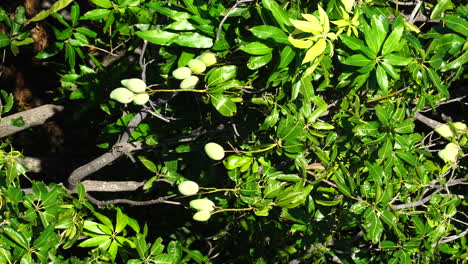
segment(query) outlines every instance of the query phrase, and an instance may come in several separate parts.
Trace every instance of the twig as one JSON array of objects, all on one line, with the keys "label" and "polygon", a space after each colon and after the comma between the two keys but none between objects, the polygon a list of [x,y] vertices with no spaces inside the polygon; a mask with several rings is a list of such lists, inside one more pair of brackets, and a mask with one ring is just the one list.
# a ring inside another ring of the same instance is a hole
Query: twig
[{"label": "twig", "polygon": [[464,231],[456,235],[449,236],[447,237],[443,237],[437,242],[433,244],[432,243],[432,247],[436,247],[437,245],[447,243],[457,239],[464,236],[468,233],[468,229],[465,229]]},{"label": "twig", "polygon": [[218,27],[218,28],[215,41],[218,41],[220,38],[220,36],[223,24],[224,24],[227,19],[235,10],[238,6],[239,5],[245,3],[255,1],[253,0],[237,0],[236,2],[226,14],[221,21]]},{"label": "twig", "polygon": [[172,195],[161,197],[157,199],[142,201],[137,201],[126,199],[118,199],[102,201],[95,198],[88,194],[86,194],[86,198],[92,203],[100,207],[111,204],[128,204],[136,206],[142,206],[154,204],[159,204],[163,203],[166,204],[179,205],[182,203],[173,201],[167,200],[169,199],[176,196],[177,195]]},{"label": "twig", "polygon": [[[461,101],[467,97],[465,96],[462,96],[448,100],[443,101],[438,103],[435,107],[439,107],[439,106],[455,102],[457,102]],[[419,111],[420,112],[426,112],[432,110],[432,108],[430,107],[426,107]]]},{"label": "twig", "polygon": [[432,189],[437,188],[433,193],[417,201],[404,204],[395,205],[391,205],[391,206],[394,210],[398,210],[413,207],[421,206],[425,204],[430,200],[432,196],[438,193],[444,189],[451,186],[462,184],[464,184],[468,179],[457,179],[459,180],[455,180],[445,183],[447,184],[441,185],[435,185],[431,187]]},{"label": "twig", "polygon": [[391,0],[389,1],[397,5],[402,6],[410,6],[416,4],[413,2],[402,2],[394,0]]},{"label": "twig", "polygon": [[415,1],[417,2],[412,12],[408,21],[409,23],[413,24],[415,21],[415,19],[423,2],[424,1],[418,0]]}]

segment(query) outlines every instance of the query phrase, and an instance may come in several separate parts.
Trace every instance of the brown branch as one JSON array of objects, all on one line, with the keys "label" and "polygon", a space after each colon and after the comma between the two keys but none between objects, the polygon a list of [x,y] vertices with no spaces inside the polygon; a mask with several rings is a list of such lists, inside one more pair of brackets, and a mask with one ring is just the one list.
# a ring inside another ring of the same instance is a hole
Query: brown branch
[{"label": "brown branch", "polygon": [[[18,113],[5,117],[0,120],[0,138],[8,136],[29,128],[43,124],[49,119],[57,113],[63,111],[64,107],[59,105],[47,104],[36,108]],[[24,126],[19,127],[12,125],[12,121],[19,119],[21,117],[25,124]]]},{"label": "brown branch", "polygon": [[176,196],[177,195],[172,195],[161,197],[157,199],[142,201],[137,201],[126,199],[119,199],[109,200],[103,201],[95,199],[95,198],[88,194],[86,194],[86,198],[92,203],[100,207],[111,204],[128,204],[136,206],[142,206],[154,204],[159,204],[163,203],[166,204],[179,205],[182,203],[168,200],[169,199]]}]

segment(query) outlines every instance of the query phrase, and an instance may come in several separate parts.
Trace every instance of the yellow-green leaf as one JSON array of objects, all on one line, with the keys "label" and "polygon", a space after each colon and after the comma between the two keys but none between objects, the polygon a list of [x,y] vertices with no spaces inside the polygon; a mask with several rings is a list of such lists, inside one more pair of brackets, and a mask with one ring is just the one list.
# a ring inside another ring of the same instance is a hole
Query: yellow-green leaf
[{"label": "yellow-green leaf", "polygon": [[302,49],[306,49],[312,46],[313,42],[314,41],[309,40],[297,39],[295,39],[290,35],[288,38],[289,41],[294,47]]},{"label": "yellow-green leaf", "polygon": [[[298,29],[304,32],[308,32],[314,34],[314,35],[319,34],[322,30],[322,26],[317,22],[319,21],[311,22],[314,20],[310,21],[306,21],[300,20],[290,19],[291,23]],[[310,15],[308,15],[311,17],[314,17]]]},{"label": "yellow-green leaf", "polygon": [[320,5],[318,5],[318,9],[320,18],[320,21],[323,27],[323,32],[328,32],[330,30],[329,23],[328,15],[326,13]]},{"label": "yellow-green leaf", "polygon": [[322,38],[315,43],[313,47],[312,47],[307,51],[304,59],[302,63],[303,64],[304,64],[313,60],[324,52],[326,47],[326,43],[325,39]]}]

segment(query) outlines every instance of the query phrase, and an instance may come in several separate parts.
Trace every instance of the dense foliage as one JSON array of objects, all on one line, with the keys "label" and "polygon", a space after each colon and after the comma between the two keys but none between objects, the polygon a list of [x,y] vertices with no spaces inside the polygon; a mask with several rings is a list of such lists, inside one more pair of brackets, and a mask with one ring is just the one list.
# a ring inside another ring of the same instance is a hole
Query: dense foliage
[{"label": "dense foliage", "polygon": [[[468,60],[468,7],[451,0],[405,2],[376,0],[291,1],[287,0],[92,0],[86,1],[58,0],[40,12],[27,13],[26,5],[0,7],[0,49],[5,63],[30,52],[41,64],[55,71],[60,85],[49,89],[55,103],[72,109],[65,117],[100,130],[96,147],[81,164],[55,182],[36,180],[30,177],[14,135],[2,139],[0,150],[0,263],[397,263],[461,263],[468,260],[466,198],[468,141],[465,64]],[[0,114],[5,127],[29,128],[27,113],[16,110],[12,91],[1,88]],[[99,174],[101,168],[123,162],[120,157],[136,162],[122,175],[106,178]],[[40,40],[32,29],[45,28],[49,33],[47,45],[31,47]],[[20,112],[11,119],[6,115]]]}]

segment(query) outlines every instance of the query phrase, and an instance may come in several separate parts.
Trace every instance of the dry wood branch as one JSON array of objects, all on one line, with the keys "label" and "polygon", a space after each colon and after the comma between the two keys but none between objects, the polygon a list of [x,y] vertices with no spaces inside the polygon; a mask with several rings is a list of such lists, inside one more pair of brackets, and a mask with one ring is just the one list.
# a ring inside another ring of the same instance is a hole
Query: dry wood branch
[{"label": "dry wood branch", "polygon": [[128,154],[133,151],[142,149],[144,143],[140,142],[133,142],[131,143],[126,143],[116,144],[111,151],[105,153],[99,157],[84,165],[74,170],[71,174],[68,179],[68,187],[71,191],[75,191],[76,188],[82,179],[94,173],[117,159],[126,154]]},{"label": "dry wood branch", "polygon": [[134,191],[141,187],[145,184],[145,181],[138,182],[136,181],[100,181],[90,180],[86,180],[82,182],[82,183],[85,188],[86,192],[129,192]]},{"label": "dry wood branch", "polygon": [[439,122],[429,118],[423,115],[418,112],[416,112],[413,118],[416,120],[417,120],[434,129],[438,126],[442,124],[442,123]]},{"label": "dry wood branch", "polygon": [[[29,128],[43,124],[57,113],[63,111],[64,107],[59,105],[48,104],[36,108],[18,113],[5,117],[0,120],[0,138],[8,136]],[[24,121],[25,125],[21,127],[13,126],[10,122],[20,118]]]}]

